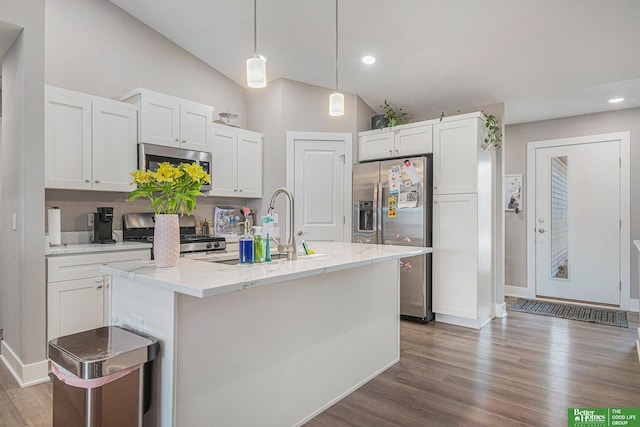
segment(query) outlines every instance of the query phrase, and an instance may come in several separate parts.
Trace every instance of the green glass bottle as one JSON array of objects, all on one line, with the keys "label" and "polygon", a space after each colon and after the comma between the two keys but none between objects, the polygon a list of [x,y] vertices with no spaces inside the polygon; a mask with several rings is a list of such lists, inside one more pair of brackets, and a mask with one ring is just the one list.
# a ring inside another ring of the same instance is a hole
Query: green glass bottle
[{"label": "green glass bottle", "polygon": [[265,262],[265,241],[262,237],[261,232],[261,227],[256,226],[254,229],[254,263],[261,263]]}]

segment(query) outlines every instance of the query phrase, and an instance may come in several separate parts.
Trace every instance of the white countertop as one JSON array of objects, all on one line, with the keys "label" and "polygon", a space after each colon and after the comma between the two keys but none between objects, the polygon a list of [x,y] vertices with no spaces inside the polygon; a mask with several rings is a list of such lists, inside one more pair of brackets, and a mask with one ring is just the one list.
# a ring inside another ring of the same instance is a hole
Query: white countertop
[{"label": "white countertop", "polygon": [[[383,245],[376,245],[336,242],[319,242],[310,244],[317,254],[308,256],[301,255],[297,261],[278,260],[273,262],[248,265],[229,265],[184,258],[180,259],[177,267],[165,268],[157,268],[153,261],[120,262],[101,267],[101,272],[164,288],[176,292],[196,297],[207,297],[254,287],[278,283],[289,280],[357,267],[384,261],[409,257],[432,252],[432,248]],[[237,258],[237,254],[227,254],[232,256]]]},{"label": "white countertop", "polygon": [[45,256],[65,255],[69,254],[92,253],[122,251],[144,249],[152,249],[152,243],[136,242],[118,242],[114,244],[95,244],[91,243],[67,244],[62,246],[52,247],[45,251]]}]

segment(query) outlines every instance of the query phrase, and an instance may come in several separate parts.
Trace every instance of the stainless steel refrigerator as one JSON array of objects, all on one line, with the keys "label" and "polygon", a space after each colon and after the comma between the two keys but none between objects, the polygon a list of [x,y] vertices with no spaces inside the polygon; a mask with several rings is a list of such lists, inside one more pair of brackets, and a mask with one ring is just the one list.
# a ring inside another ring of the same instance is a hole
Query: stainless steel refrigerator
[{"label": "stainless steel refrigerator", "polygon": [[[431,247],[432,241],[432,155],[422,157],[394,159],[353,165],[353,223],[352,242]],[[431,254],[401,259],[400,288],[400,312],[403,318],[426,323],[434,318],[431,302]]]}]

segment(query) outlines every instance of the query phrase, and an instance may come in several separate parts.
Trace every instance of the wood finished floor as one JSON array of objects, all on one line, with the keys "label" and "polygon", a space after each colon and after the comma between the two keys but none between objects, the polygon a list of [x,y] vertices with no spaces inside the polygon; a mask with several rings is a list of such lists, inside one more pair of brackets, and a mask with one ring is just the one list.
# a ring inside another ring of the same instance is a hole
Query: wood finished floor
[{"label": "wood finished floor", "polygon": [[[635,346],[639,324],[637,313],[629,313],[629,329],[509,311],[506,319],[495,319],[480,331],[438,323],[423,325],[402,321],[401,326],[401,358],[400,362],[307,423],[307,427],[365,426],[370,427],[399,426],[566,426],[568,407],[640,407],[640,365]],[[51,426],[51,382],[20,390],[4,365],[0,363],[0,427]]]}]

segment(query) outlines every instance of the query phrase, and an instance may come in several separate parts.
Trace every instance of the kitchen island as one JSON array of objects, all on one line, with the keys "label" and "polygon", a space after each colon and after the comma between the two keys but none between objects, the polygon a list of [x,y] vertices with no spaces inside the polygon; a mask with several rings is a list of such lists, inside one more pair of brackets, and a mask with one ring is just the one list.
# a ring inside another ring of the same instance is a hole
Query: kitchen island
[{"label": "kitchen island", "polygon": [[174,426],[283,426],[300,425],[383,371],[399,360],[399,259],[432,252],[430,248],[342,243],[315,243],[311,246],[319,253],[292,261],[282,260],[269,263],[244,266],[219,264],[190,259],[181,259],[175,268],[156,268],[152,262],[120,263],[102,267],[103,272],[112,275],[111,298],[111,323],[140,329],[160,339],[162,347],[153,378],[151,411],[145,415],[145,425]]}]

